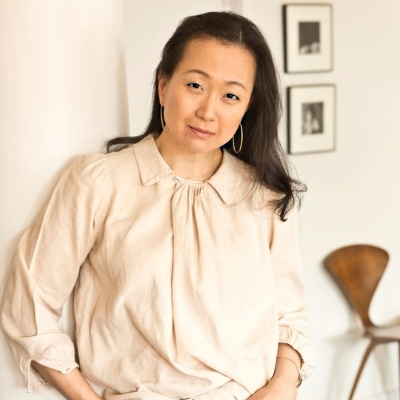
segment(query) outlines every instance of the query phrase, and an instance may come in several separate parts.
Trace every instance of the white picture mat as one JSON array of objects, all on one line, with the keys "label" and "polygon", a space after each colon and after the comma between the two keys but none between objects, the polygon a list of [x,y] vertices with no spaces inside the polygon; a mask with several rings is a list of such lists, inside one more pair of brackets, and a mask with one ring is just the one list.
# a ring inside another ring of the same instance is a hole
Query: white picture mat
[{"label": "white picture mat", "polygon": [[[289,116],[290,120],[290,140],[290,154],[324,151],[333,150],[335,146],[335,86],[331,85],[325,85],[321,86],[314,86],[294,87],[290,88],[290,102],[289,106],[290,114]],[[303,111],[302,106],[306,103],[323,103],[323,132],[318,134],[308,135],[303,135],[302,131]]]},{"label": "white picture mat", "polygon": [[[327,5],[305,6],[300,6],[289,5],[286,9],[286,34],[287,40],[286,44],[287,68],[287,72],[304,71],[326,71],[332,69],[332,38],[331,15],[331,6]],[[320,52],[317,54],[299,54],[299,22],[320,22]]]}]

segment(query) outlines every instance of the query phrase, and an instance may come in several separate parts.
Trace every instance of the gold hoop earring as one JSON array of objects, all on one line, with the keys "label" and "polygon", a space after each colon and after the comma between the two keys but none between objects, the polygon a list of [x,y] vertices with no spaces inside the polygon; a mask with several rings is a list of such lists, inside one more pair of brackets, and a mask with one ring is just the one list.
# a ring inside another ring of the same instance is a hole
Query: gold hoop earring
[{"label": "gold hoop earring", "polygon": [[165,123],[163,115],[164,109],[164,108],[161,104],[160,107],[160,118],[162,129],[163,131],[165,127]]},{"label": "gold hoop earring", "polygon": [[232,138],[232,143],[234,152],[237,154],[241,151],[243,143],[243,130],[241,122],[239,125],[240,129],[241,135],[240,145],[238,150],[236,150],[235,142],[234,137],[235,139],[235,134]]}]

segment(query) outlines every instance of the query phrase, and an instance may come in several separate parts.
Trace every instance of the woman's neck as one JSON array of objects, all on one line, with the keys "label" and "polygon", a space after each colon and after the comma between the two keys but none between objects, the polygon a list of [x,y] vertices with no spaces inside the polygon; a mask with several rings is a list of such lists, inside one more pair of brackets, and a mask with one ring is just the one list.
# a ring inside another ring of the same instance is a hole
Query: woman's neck
[{"label": "woman's neck", "polygon": [[155,140],[156,145],[162,157],[177,176],[185,179],[199,181],[205,181],[211,177],[218,169],[221,164],[223,156],[221,149],[215,149],[205,153],[193,153],[185,151],[177,146],[164,135],[160,135]]}]

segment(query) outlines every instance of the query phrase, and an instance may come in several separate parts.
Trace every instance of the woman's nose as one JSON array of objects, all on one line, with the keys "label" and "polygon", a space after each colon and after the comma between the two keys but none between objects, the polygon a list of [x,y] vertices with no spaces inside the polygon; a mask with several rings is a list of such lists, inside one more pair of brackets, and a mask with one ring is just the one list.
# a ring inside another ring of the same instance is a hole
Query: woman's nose
[{"label": "woman's nose", "polygon": [[217,105],[215,96],[209,95],[203,97],[198,107],[196,114],[198,117],[206,121],[212,121],[215,119],[216,115],[216,107]]}]

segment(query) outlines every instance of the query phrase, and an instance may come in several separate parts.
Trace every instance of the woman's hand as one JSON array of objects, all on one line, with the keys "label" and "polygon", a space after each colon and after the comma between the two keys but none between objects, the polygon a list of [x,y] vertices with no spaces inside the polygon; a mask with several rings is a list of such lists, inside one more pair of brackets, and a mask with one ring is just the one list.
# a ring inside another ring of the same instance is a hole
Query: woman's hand
[{"label": "woman's hand", "polygon": [[297,397],[297,389],[293,383],[291,379],[288,379],[283,376],[279,377],[273,377],[266,387],[260,389],[251,396],[248,400],[295,400]]}]

